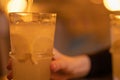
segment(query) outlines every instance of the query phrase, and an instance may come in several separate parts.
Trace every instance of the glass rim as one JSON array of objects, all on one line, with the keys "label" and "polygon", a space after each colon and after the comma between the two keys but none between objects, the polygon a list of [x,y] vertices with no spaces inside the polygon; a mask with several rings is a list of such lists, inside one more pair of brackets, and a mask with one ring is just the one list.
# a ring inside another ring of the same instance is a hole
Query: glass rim
[{"label": "glass rim", "polygon": [[30,23],[28,22],[33,22],[36,23],[34,22],[44,23],[42,22],[46,23],[44,22],[48,23],[53,22],[53,24],[56,20],[56,16],[58,16],[54,13],[47,13],[33,12],[11,12],[13,13],[9,13],[9,19],[10,23],[18,23],[19,22],[20,23],[25,22]]},{"label": "glass rim", "polygon": [[36,15],[34,14],[45,15],[50,15],[56,17],[58,15],[55,13],[49,13],[45,12],[47,13],[35,12],[12,12],[8,14],[10,15],[8,16],[11,16],[15,14],[17,15],[18,13],[18,15],[27,14],[33,14]]},{"label": "glass rim", "polygon": [[109,16],[111,20],[120,20],[120,14],[110,14]]}]

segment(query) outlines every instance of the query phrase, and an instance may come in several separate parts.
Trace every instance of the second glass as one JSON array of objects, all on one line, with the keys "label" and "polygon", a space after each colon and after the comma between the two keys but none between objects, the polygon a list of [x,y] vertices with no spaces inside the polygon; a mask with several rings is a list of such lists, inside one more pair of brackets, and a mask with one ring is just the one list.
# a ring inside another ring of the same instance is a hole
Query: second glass
[{"label": "second glass", "polygon": [[115,79],[116,80],[120,80],[120,15],[118,14],[111,14],[110,19],[111,17],[111,47],[112,59],[113,67],[112,65],[113,69],[113,76]]},{"label": "second glass", "polygon": [[56,18],[56,14],[42,13],[10,13],[9,17],[10,19],[10,35],[11,47],[11,51],[10,55],[13,61],[13,65],[12,63],[13,69],[13,80],[50,80],[50,64],[53,54],[52,55],[54,39],[55,28]]}]

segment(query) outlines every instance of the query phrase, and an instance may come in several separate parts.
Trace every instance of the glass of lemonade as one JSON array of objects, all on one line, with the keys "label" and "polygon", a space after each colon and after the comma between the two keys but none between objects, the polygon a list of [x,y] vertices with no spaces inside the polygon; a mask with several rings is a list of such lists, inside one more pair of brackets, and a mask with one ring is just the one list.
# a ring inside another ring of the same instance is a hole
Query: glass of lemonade
[{"label": "glass of lemonade", "polygon": [[36,13],[28,12],[25,12],[21,13],[11,13],[9,14],[10,22],[10,32],[11,50],[10,55],[12,59],[13,63],[12,62],[13,70],[13,80],[50,80],[50,63],[52,59],[53,55],[53,50],[54,36],[55,30],[56,18],[56,14],[48,13]]},{"label": "glass of lemonade", "polygon": [[115,79],[116,80],[120,80],[120,14],[112,14],[110,15],[111,21],[111,51],[112,55],[113,69],[113,76]]}]

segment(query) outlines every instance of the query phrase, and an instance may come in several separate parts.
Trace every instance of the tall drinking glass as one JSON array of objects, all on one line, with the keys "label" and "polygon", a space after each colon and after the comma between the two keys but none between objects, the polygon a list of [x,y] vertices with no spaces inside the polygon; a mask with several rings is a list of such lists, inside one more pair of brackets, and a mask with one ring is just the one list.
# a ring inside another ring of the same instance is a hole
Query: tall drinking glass
[{"label": "tall drinking glass", "polygon": [[44,13],[33,13],[27,12],[25,13],[10,13],[9,17],[10,19],[10,32],[11,50],[10,55],[12,59],[13,63],[12,62],[13,70],[13,80],[50,80],[50,64],[53,54],[52,55],[54,39],[55,28],[56,18],[56,14]]},{"label": "tall drinking glass", "polygon": [[115,79],[116,80],[120,80],[120,15],[118,14],[113,14],[109,17],[111,17],[111,51],[112,55],[113,69],[113,76]]}]

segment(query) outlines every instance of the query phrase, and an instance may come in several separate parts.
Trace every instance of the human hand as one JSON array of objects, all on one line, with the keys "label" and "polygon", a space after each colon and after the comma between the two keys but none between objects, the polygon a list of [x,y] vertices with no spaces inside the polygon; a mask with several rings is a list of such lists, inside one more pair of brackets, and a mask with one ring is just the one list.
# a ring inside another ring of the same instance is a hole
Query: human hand
[{"label": "human hand", "polygon": [[83,55],[75,57],[72,57],[66,56],[62,54],[56,50],[54,50],[54,56],[55,54],[54,59],[51,64],[51,69],[52,73],[51,78],[53,80],[66,80],[74,78],[83,77],[87,75],[89,73],[91,66],[90,60],[88,56],[87,55]]},{"label": "human hand", "polygon": [[[91,67],[89,58],[85,55],[83,55],[76,57],[72,57],[66,56],[62,54],[56,50],[54,50],[55,56],[52,58],[54,59],[51,64],[51,69],[52,73],[51,78],[53,80],[67,80],[73,78],[82,77],[86,76],[89,72]],[[7,76],[9,80],[11,80],[13,76],[12,75],[12,61],[10,58],[7,68],[9,71],[9,72],[8,76]]]}]

